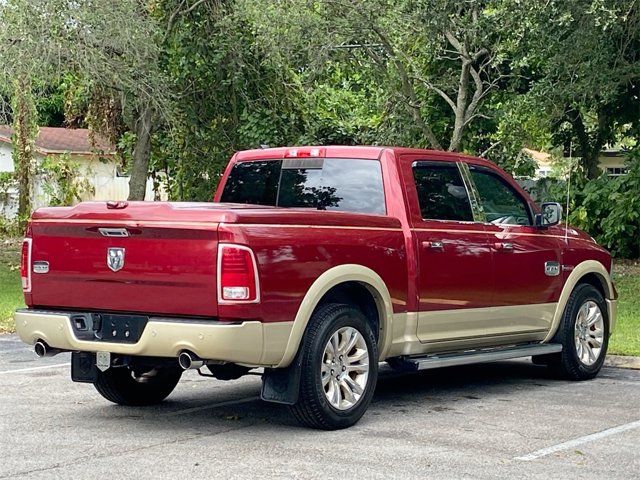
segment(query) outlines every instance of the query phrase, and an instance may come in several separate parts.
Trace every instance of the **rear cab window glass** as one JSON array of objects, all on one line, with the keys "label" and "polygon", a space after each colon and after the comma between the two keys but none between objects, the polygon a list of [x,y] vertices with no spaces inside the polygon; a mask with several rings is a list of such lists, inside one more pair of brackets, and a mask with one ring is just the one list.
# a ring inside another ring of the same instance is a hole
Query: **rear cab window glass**
[{"label": "rear cab window glass", "polygon": [[412,165],[413,172],[422,219],[429,220],[474,221],[468,193],[456,164],[441,162],[426,162],[418,161]]},{"label": "rear cab window glass", "polygon": [[471,177],[480,198],[480,203],[488,222],[498,225],[500,224],[513,225],[522,225],[527,226],[532,224],[530,211],[527,203],[518,192],[501,177],[488,169],[474,166],[470,166],[470,171]]},{"label": "rear cab window glass", "polygon": [[222,202],[238,203],[296,208],[306,208],[376,214],[386,214],[386,209],[380,161],[375,160],[353,159],[286,159],[278,160],[240,162],[234,165],[225,185],[221,198]]}]

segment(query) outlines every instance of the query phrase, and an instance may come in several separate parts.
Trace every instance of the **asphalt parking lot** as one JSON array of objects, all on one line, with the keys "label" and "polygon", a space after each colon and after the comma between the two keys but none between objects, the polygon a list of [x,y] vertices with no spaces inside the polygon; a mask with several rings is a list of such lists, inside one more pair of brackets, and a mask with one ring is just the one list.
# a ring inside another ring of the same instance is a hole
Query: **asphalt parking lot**
[{"label": "asphalt parking lot", "polygon": [[299,427],[284,408],[259,401],[260,378],[247,377],[231,383],[202,378],[194,372],[187,372],[176,390],[162,406],[140,409],[113,406],[98,396],[91,385],[71,383],[67,355],[39,360],[13,336],[0,336],[0,478],[142,478],[360,478],[579,478],[640,478],[640,371],[606,367],[598,378],[590,382],[572,383],[552,379],[544,368],[519,361],[402,375],[386,369],[382,371],[374,401],[365,417],[354,428],[336,432],[318,432]]}]

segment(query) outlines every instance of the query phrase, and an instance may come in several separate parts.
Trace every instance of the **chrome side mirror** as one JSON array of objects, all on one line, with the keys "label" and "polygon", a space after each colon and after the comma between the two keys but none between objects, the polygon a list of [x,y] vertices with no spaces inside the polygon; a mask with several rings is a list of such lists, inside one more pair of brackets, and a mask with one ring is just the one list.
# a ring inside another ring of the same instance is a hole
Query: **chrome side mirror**
[{"label": "chrome side mirror", "polygon": [[535,225],[540,228],[544,228],[555,225],[560,223],[562,219],[562,207],[560,203],[554,202],[546,202],[541,205],[542,214],[536,214],[535,221]]}]

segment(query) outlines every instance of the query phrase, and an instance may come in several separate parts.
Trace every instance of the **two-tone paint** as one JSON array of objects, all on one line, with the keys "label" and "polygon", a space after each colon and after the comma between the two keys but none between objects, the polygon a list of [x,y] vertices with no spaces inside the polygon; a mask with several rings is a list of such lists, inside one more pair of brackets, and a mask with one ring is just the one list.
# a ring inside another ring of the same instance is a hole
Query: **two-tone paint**
[{"label": "two-tone paint", "polygon": [[[156,332],[165,326],[167,334],[143,335],[144,341],[165,347],[101,345],[75,341],[64,328],[57,330],[53,347],[77,350],[98,350],[145,355],[174,356],[185,345],[203,357],[252,365],[287,366],[294,357],[312,312],[329,290],[349,281],[365,287],[376,304],[381,357],[455,350],[462,348],[550,340],[572,287],[581,280],[596,284],[608,300],[611,320],[615,319],[615,292],[610,277],[611,256],[582,231],[558,226],[543,229],[531,226],[495,225],[476,217],[473,222],[428,221],[421,218],[411,165],[416,161],[451,162],[488,168],[505,180],[528,204],[533,216],[540,210],[512,178],[488,161],[458,154],[414,149],[371,147],[321,147],[325,158],[355,158],[381,162],[387,214],[377,215],[218,203],[230,172],[235,163],[284,158],[291,149],[262,149],[236,153],[225,171],[213,203],[130,203],[116,207],[100,202],[84,203],[72,208],[38,209],[31,221],[32,261],[50,262],[48,274],[31,273],[31,290],[24,295],[30,311],[16,315],[18,332],[25,341],[32,343],[40,336],[54,338],[37,311],[100,311],[142,313],[157,319]],[[218,304],[216,292],[217,247],[220,242],[251,247],[257,262],[261,302]],[[125,249],[125,268],[115,273],[108,269],[104,257],[111,246]],[[204,344],[212,335],[226,335],[225,351]],[[561,275],[550,276],[545,273],[545,262],[559,262]],[[126,236],[116,238],[103,234],[110,229],[126,229]],[[190,338],[180,340],[180,325]]]}]

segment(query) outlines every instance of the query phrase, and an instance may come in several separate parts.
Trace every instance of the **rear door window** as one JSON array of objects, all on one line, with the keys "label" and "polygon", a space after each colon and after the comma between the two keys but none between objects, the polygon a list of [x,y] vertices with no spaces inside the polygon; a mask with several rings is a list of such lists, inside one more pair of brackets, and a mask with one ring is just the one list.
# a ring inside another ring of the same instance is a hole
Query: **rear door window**
[{"label": "rear door window", "polygon": [[225,202],[298,208],[307,208],[365,213],[382,214],[386,213],[381,167],[380,162],[376,160],[346,159],[286,159],[279,160],[242,162],[234,165],[223,190],[221,201]]},{"label": "rear door window", "polygon": [[456,164],[441,162],[415,162],[412,167],[422,218],[428,220],[473,221],[473,216],[468,193]]}]

